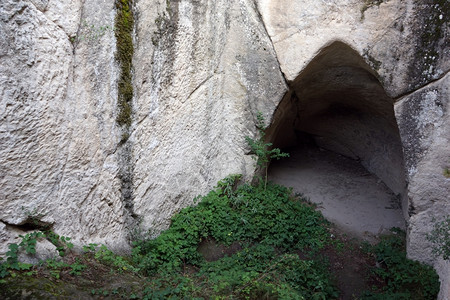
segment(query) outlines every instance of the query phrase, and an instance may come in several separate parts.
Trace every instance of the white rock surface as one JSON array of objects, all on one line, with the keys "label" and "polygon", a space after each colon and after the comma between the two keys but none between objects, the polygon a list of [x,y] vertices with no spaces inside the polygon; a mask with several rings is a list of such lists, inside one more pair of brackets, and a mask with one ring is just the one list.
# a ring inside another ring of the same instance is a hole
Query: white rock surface
[{"label": "white rock surface", "polygon": [[378,5],[372,4],[368,1],[352,0],[305,1],[301,0],[256,0],[263,20],[277,53],[281,68],[288,81],[293,81],[321,49],[335,41],[342,41],[356,50],[374,67],[381,77],[383,85],[390,96],[395,97],[404,93],[411,89],[423,84],[423,76],[418,77],[411,69],[418,69],[420,74],[429,71],[431,60],[433,66],[429,76],[425,80],[436,79],[450,67],[448,48],[442,36],[436,47],[441,50],[438,54],[431,55],[432,59],[424,63],[423,59],[431,49],[420,48],[422,36],[426,30],[422,28],[429,24],[431,35],[435,32],[431,28],[434,23],[443,23],[439,17],[442,13],[440,5],[420,4],[414,0],[400,1],[383,1]]},{"label": "white rock surface", "polygon": [[[137,44],[135,60],[136,88],[135,118],[136,122],[133,135],[135,167],[135,208],[138,215],[143,216],[143,227],[157,230],[168,225],[168,217],[183,207],[192,204],[193,197],[207,192],[217,181],[231,173],[240,173],[251,179],[254,165],[246,147],[245,135],[253,135],[256,111],[262,111],[268,119],[286,90],[271,44],[252,1],[211,0],[200,3],[189,1],[179,1],[166,8],[166,1],[160,1],[160,5],[150,5],[155,1],[139,1],[137,7],[139,14],[137,25]],[[159,21],[159,30],[155,21]]]},{"label": "white rock surface", "polygon": [[409,214],[410,213],[407,247],[409,257],[429,263],[434,263],[442,282],[442,286],[440,299],[448,299],[450,295],[449,286],[448,263],[433,256],[431,252],[432,247],[426,236],[433,230],[433,225],[450,215],[450,179],[444,175],[444,170],[450,166],[449,146],[450,142],[450,116],[448,112],[450,107],[450,73],[443,78],[403,98],[396,106],[396,113],[403,142],[408,181]]},{"label": "white rock surface", "polygon": [[449,300],[450,298],[450,261],[445,261],[441,259],[436,262],[435,267],[440,277],[441,286],[440,288],[440,292],[438,296],[438,300]]},{"label": "white rock surface", "polygon": [[[20,226],[29,223],[30,216],[38,216],[60,234],[73,237],[79,243],[94,242],[114,243],[117,248],[127,248],[124,210],[121,203],[115,153],[118,139],[114,116],[115,109],[117,72],[114,57],[115,42],[112,30],[95,39],[83,39],[72,46],[70,38],[76,33],[85,34],[79,20],[85,18],[97,27],[106,24],[113,25],[114,19],[113,1],[90,3],[83,7],[79,1],[59,1],[34,1],[35,5],[28,1],[2,1],[0,5],[0,101],[0,197],[1,201],[0,220],[4,223]],[[5,253],[7,244],[2,242],[0,253]]]}]

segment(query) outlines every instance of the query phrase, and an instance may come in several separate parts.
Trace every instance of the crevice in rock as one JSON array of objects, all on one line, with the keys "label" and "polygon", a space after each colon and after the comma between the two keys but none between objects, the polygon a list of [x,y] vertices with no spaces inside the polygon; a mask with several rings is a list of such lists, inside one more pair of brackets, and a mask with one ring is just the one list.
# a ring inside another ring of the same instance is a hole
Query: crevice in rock
[{"label": "crevice in rock", "polygon": [[270,36],[263,18],[261,13],[260,13],[258,5],[256,0],[253,0],[256,13],[258,15],[259,21],[262,25],[264,29],[266,35],[270,42],[271,48],[275,58],[276,59],[280,74],[281,74],[286,85],[287,86],[289,85],[285,75],[282,69],[281,70],[281,65],[279,61],[278,55],[275,49],[275,47],[271,36]]},{"label": "crevice in rock", "polygon": [[[78,203],[77,204],[78,207],[81,208],[86,200],[88,200],[88,199],[91,195],[96,189],[97,187],[97,183],[95,184],[90,188],[88,193],[87,194],[84,198],[83,200],[82,200]],[[98,178],[97,181],[98,183]]]},{"label": "crevice in rock", "polygon": [[9,17],[6,21],[9,22],[18,15],[22,14],[28,7],[29,6],[25,4],[17,10],[12,14]]},{"label": "crevice in rock", "polygon": [[119,171],[118,176],[121,183],[120,191],[123,204],[129,218],[128,222],[130,226],[136,222],[137,216],[134,209],[133,188],[133,183],[134,165],[132,157],[132,143],[129,139],[131,132],[131,127],[133,119],[133,109],[132,104],[134,93],[132,67],[132,63],[134,51],[133,36],[134,28],[135,24],[133,6],[133,0],[115,0],[116,11],[115,26],[115,34],[117,46],[115,58],[119,66],[117,112],[116,122],[120,129],[122,135],[118,147],[118,159]]},{"label": "crevice in rock", "polygon": [[[41,12],[44,17],[45,17],[47,21],[53,24],[61,30],[67,37],[69,41],[70,41],[72,37],[68,34],[62,26],[50,19],[45,14],[45,13],[47,10],[48,1],[43,5],[45,6],[41,8],[32,1],[30,1],[31,5],[37,10]],[[85,1],[86,0],[83,0],[81,5],[83,6]],[[81,24],[81,20],[80,23],[78,24]]]},{"label": "crevice in rock", "polygon": [[78,27],[76,33],[74,37],[72,37],[68,35],[68,37],[71,42],[73,48],[72,52],[73,54],[72,65],[73,63],[75,58],[75,54],[78,43],[78,38],[80,35],[82,28],[82,24],[84,13],[84,9],[85,1],[87,0],[82,0],[81,7],[83,8],[81,11],[78,22]]},{"label": "crevice in rock", "polygon": [[43,2],[39,5],[34,2],[36,1],[31,0],[30,2],[32,3],[35,8],[43,13],[45,12],[48,5],[49,0],[45,1],[40,1]]},{"label": "crevice in rock", "polygon": [[29,216],[23,221],[18,224],[14,224],[3,220],[0,220],[0,222],[4,223],[6,226],[12,229],[24,232],[39,231],[48,231],[52,229],[53,225],[54,224],[42,221],[38,218],[33,216]]},{"label": "crevice in rock", "polygon": [[132,0],[116,0],[116,4],[115,35],[117,44],[116,59],[119,65],[118,96],[118,109],[116,121],[119,126],[121,126],[124,132],[123,141],[128,140],[129,129],[132,122],[132,103],[133,95],[132,72],[132,61],[134,49],[132,36],[133,32],[134,24],[132,5]]},{"label": "crevice in rock", "polygon": [[212,78],[214,77],[214,74],[210,75],[197,85],[188,96],[187,99],[190,99],[193,94],[198,90],[206,83]]},{"label": "crevice in rock", "polygon": [[410,90],[394,98],[393,98],[395,102],[399,102],[400,101],[404,98],[421,90],[428,87],[428,86],[437,82],[444,78],[450,71],[450,70],[447,70],[447,71],[443,73],[438,77],[432,80],[431,80],[424,84],[412,90]]},{"label": "crevice in rock", "polygon": [[[293,153],[292,157],[284,160],[286,172],[293,172],[291,177],[300,176],[286,179],[293,184],[300,184],[302,180],[313,180],[309,186],[316,184],[318,191],[312,201],[327,203],[326,197],[337,197],[333,190],[352,190],[355,186],[362,185],[355,193],[363,194],[365,189],[368,191],[379,184],[379,189],[373,191],[372,202],[364,202],[366,198],[362,195],[355,203],[349,203],[344,196],[341,202],[348,206],[348,216],[379,208],[379,215],[386,215],[395,209],[397,215],[392,214],[392,219],[383,224],[376,224],[376,217],[370,233],[377,235],[378,229],[374,230],[373,226],[382,228],[388,224],[397,224],[400,219],[399,227],[405,227],[405,221],[408,217],[407,187],[401,140],[393,109],[394,101],[386,93],[377,77],[376,73],[357,52],[342,42],[334,42],[322,50],[308,65],[294,81],[290,82],[290,89],[275,111],[272,122],[267,131],[267,139],[277,147]],[[319,184],[312,179],[315,176],[324,180]],[[385,202],[378,202],[377,195],[383,195]],[[312,172],[305,177],[303,171]],[[364,224],[355,224],[362,229]],[[319,174],[320,170],[328,171]],[[331,205],[337,204],[331,200]],[[346,222],[343,215],[342,222]]]}]

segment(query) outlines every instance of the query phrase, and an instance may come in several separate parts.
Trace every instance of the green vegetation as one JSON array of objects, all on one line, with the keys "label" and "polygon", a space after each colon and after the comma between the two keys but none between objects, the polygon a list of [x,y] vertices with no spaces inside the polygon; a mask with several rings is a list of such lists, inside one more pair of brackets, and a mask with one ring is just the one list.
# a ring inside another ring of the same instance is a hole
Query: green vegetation
[{"label": "green vegetation", "polygon": [[117,42],[117,48],[116,59],[120,66],[120,73],[118,85],[118,108],[117,123],[121,126],[125,127],[125,132],[127,132],[132,121],[132,100],[133,96],[132,75],[132,59],[134,50],[133,46],[132,35],[134,20],[133,12],[131,8],[132,0],[116,0],[116,7],[117,11],[115,23],[115,35]]},{"label": "green vegetation", "polygon": [[[73,247],[69,237],[60,236],[50,231],[45,232],[35,231],[24,235],[20,235],[21,241],[19,244],[13,243],[9,245],[9,250],[6,254],[6,262],[0,265],[0,278],[17,275],[15,271],[29,271],[24,274],[29,275],[35,275],[35,271],[31,271],[36,267],[31,264],[23,263],[19,261],[19,251],[23,250],[27,254],[34,255],[36,252],[36,245],[38,240],[42,239],[46,239],[56,246],[56,250],[59,253],[60,257],[64,257],[69,250],[70,252]],[[51,274],[58,278],[59,278],[59,270],[66,268],[70,268],[72,274],[79,274],[83,267],[78,261],[73,264],[69,264],[62,261],[56,261],[55,259],[51,259],[44,262],[41,262],[41,264],[45,263]]]},{"label": "green vegetation", "polygon": [[[293,195],[290,189],[276,184],[259,182],[255,187],[247,183],[239,184],[241,175],[231,175],[218,183],[216,187],[205,196],[196,198],[197,206],[184,208],[172,218],[170,227],[156,238],[134,241],[132,257],[117,256],[104,245],[90,244],[83,247],[83,253],[75,254],[71,249],[70,239],[50,232],[35,232],[22,236],[22,243],[10,245],[7,261],[0,265],[0,297],[21,294],[25,285],[35,290],[45,285],[46,292],[54,297],[65,295],[64,286],[68,284],[84,293],[82,297],[122,299],[336,299],[340,296],[328,257],[331,252],[344,256],[349,254],[342,251],[345,246],[333,233],[331,226],[315,208],[303,198]],[[364,294],[363,299],[435,299],[439,286],[437,275],[432,268],[405,258],[404,233],[395,230],[393,235],[385,237],[378,245],[368,247],[369,255],[374,261],[365,261],[364,265],[373,265],[369,281],[377,283]],[[35,254],[36,241],[44,238],[50,240],[58,247],[61,257],[44,261],[37,265],[18,263],[19,250]],[[46,283],[37,285],[34,280]],[[26,278],[33,280],[29,285]],[[119,283],[111,284],[116,279]]]},{"label": "green vegetation", "polygon": [[435,255],[442,256],[444,260],[450,260],[450,216],[440,222],[436,222],[436,220],[432,220],[435,222],[432,232],[427,236],[428,240],[432,242],[433,246],[433,252]]},{"label": "green vegetation", "polygon": [[113,268],[120,273],[126,271],[138,272],[140,270],[134,267],[128,260],[121,256],[117,255],[110,250],[104,245],[101,245],[96,251],[96,244],[94,250],[88,250],[87,252],[91,251],[95,253],[94,257],[97,260]]},{"label": "green vegetation", "polygon": [[265,177],[264,179],[266,187],[267,181],[268,164],[272,158],[278,160],[283,157],[289,157],[289,153],[284,153],[278,148],[271,148],[273,143],[266,143],[265,138],[265,132],[267,128],[265,125],[265,121],[263,116],[261,112],[258,112],[257,116],[257,120],[256,127],[258,131],[259,135],[259,139],[255,140],[247,136],[245,138],[247,142],[251,149],[251,153],[256,161],[258,167],[265,170]]},{"label": "green vegetation", "polygon": [[369,250],[375,254],[380,267],[373,270],[374,274],[378,277],[384,280],[386,284],[383,288],[366,293],[363,300],[388,299],[403,299],[407,300],[422,299],[435,300],[439,290],[439,279],[436,273],[432,267],[407,259],[405,251],[405,233],[396,229],[392,229],[394,234],[384,237],[380,242]]},{"label": "green vegetation", "polygon": [[443,174],[446,178],[450,178],[450,168],[444,168],[443,173]]},{"label": "green vegetation", "polygon": [[[293,197],[290,190],[279,185],[269,184],[265,189],[263,183],[255,187],[247,184],[236,187],[234,191],[235,182],[229,178],[239,178],[234,176],[221,180],[217,188],[201,199],[197,206],[185,208],[172,219],[171,227],[155,239],[136,242],[134,250],[135,261],[146,275],[155,278],[150,289],[145,292],[153,300],[157,292],[159,296],[195,296],[205,298],[214,296],[243,298],[250,297],[254,299],[264,296],[283,299],[328,299],[337,297],[337,292],[324,265],[312,257],[328,243],[327,221],[309,205]],[[237,250],[216,261],[206,261],[198,250],[200,244],[207,240],[229,247],[234,244]],[[310,251],[311,259],[301,260],[297,251]],[[169,289],[167,285],[173,282],[179,282],[177,286]],[[188,269],[195,270],[194,274],[186,274]]]}]

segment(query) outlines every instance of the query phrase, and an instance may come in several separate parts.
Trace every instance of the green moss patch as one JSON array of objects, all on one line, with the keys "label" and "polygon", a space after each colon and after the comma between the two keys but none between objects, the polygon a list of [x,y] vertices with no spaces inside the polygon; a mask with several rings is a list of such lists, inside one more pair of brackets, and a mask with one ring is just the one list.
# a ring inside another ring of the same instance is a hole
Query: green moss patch
[{"label": "green moss patch", "polygon": [[116,58],[120,66],[120,72],[118,86],[118,109],[117,122],[118,124],[127,128],[131,125],[132,119],[132,101],[133,95],[132,76],[131,72],[132,66],[132,59],[134,50],[132,36],[134,21],[133,11],[131,10],[132,0],[116,0],[116,7],[117,11],[115,23],[115,35],[117,43],[117,49]]}]

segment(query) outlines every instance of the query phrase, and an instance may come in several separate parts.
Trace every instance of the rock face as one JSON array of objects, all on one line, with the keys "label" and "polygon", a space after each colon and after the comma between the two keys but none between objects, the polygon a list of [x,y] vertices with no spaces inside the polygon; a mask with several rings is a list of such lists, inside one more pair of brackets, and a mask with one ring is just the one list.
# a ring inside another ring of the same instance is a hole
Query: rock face
[{"label": "rock face", "polygon": [[191,204],[194,197],[205,193],[220,179],[231,173],[239,173],[251,178],[253,170],[253,160],[247,154],[245,136],[255,134],[254,120],[257,111],[262,111],[268,120],[287,89],[279,68],[274,51],[253,1],[210,0],[200,3],[193,1],[174,2],[168,7],[165,0],[158,6],[151,1],[139,1],[136,6],[138,13],[135,64],[136,97],[135,104],[135,123],[132,137],[135,172],[135,211],[142,219],[144,227],[158,229],[168,225],[168,217],[181,208]]},{"label": "rock face", "polygon": [[[119,248],[127,248],[126,233],[126,212],[121,201],[116,152],[119,136],[114,117],[117,94],[117,73],[114,56],[115,42],[113,32],[105,30],[99,36],[95,31],[101,26],[113,26],[115,13],[113,3],[92,3],[87,6],[75,1],[2,1],[0,5],[0,44],[0,93],[1,97],[0,116],[0,197],[1,201],[0,220],[5,225],[2,230],[6,236],[12,231],[23,230],[35,226],[33,220],[37,220],[62,235],[71,236],[80,243],[93,241],[110,243]],[[3,254],[8,243],[1,243]]]},{"label": "rock face", "polygon": [[157,232],[167,227],[173,213],[192,203],[194,196],[204,193],[229,173],[242,173],[248,180],[256,172],[244,137],[256,135],[255,114],[260,110],[271,125],[267,136],[278,145],[289,145],[299,132],[311,135],[321,147],[358,159],[401,197],[405,219],[408,225],[408,256],[436,265],[443,281],[440,299],[449,297],[449,276],[444,261],[431,257],[427,237],[434,223],[450,214],[450,179],[443,174],[450,167],[449,80],[450,59],[449,36],[449,1],[431,1],[399,0],[372,1],[236,0],[133,0],[134,32],[132,123],[126,131],[117,123],[120,64],[116,59],[117,44],[114,32],[117,11],[114,0],[98,1],[44,0],[5,0],[0,3],[0,208],[0,254],[5,253],[7,244],[19,233],[46,226],[61,234],[73,237],[78,244],[92,242],[105,243],[119,251],[129,248],[128,237],[135,228]]}]

